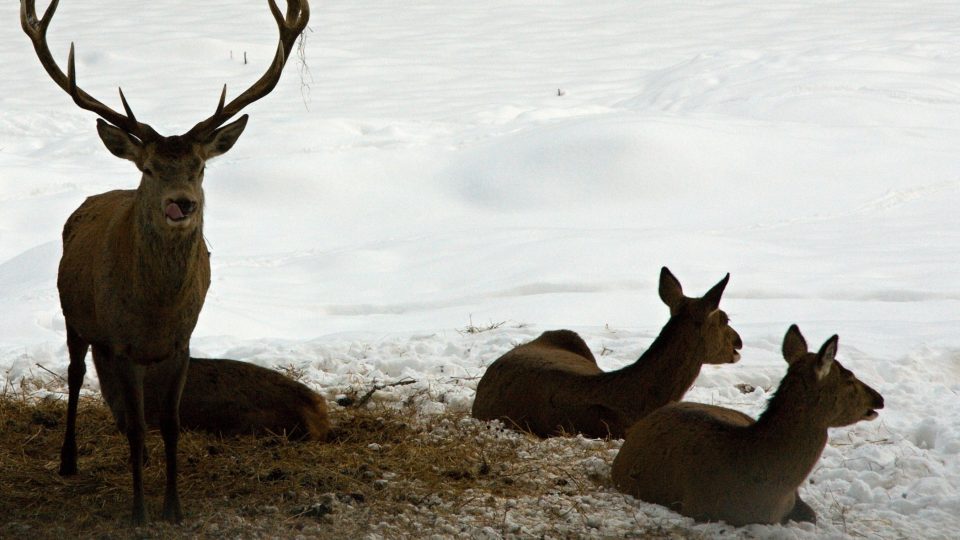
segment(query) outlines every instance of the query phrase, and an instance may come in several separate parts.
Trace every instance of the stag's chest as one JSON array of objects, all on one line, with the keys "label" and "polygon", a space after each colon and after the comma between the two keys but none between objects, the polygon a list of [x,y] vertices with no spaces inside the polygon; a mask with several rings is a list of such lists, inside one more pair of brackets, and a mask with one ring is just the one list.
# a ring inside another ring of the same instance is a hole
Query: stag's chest
[{"label": "stag's chest", "polygon": [[102,290],[97,300],[98,311],[102,314],[101,320],[110,331],[112,346],[116,352],[140,363],[152,363],[187,350],[191,336],[204,303],[206,292],[209,285],[209,265],[205,257],[199,264],[184,271],[176,269],[125,272],[117,267],[118,274],[104,281],[111,283],[123,283],[121,286]]},{"label": "stag's chest", "polygon": [[133,309],[126,312],[120,311],[121,318],[114,320],[111,339],[113,349],[116,354],[142,364],[151,364],[189,351],[190,338],[198,318],[199,309],[186,311],[160,308],[147,311]]}]

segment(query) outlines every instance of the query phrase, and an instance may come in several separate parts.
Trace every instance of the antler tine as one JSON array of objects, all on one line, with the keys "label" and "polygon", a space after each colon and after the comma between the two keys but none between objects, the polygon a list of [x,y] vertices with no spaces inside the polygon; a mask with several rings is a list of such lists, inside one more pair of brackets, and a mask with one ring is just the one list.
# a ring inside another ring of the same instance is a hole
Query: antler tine
[{"label": "antler tine", "polygon": [[36,15],[35,0],[26,0],[21,2],[21,25],[24,30],[31,38],[37,35],[44,35],[53,11],[55,10],[59,0],[52,0],[44,14],[44,17],[38,21]]},{"label": "antler tine", "polygon": [[286,16],[282,13],[274,0],[268,0],[269,7],[278,26],[280,37],[275,57],[264,74],[249,88],[224,106],[226,86],[224,87],[217,110],[212,116],[196,124],[185,136],[196,136],[212,132],[247,106],[270,93],[277,85],[286,61],[297,39],[306,27],[310,12],[307,0],[288,0]]},{"label": "antler tine", "polygon": [[[280,27],[284,26],[285,22],[285,17],[279,9],[275,1],[276,0],[267,0],[272,13],[277,23]],[[288,10],[292,4],[289,3],[288,2]]]},{"label": "antler tine", "polygon": [[217,115],[222,114],[224,107],[225,100],[227,88],[227,84],[224,84],[219,100],[216,112]]},{"label": "antler tine", "polygon": [[126,114],[128,118],[129,118],[131,122],[137,122],[133,113],[123,93],[122,88],[118,87],[118,90],[120,98]]},{"label": "antler tine", "polygon": [[35,51],[42,65],[54,82],[70,95],[75,103],[81,108],[95,113],[105,120],[142,140],[151,140],[161,137],[150,125],[137,122],[121,92],[121,97],[127,116],[120,114],[91,96],[77,86],[73,42],[68,57],[68,73],[65,75],[52,56],[46,41],[46,32],[60,0],[52,0],[41,19],[36,18],[35,0],[21,0],[21,26],[33,43]]}]

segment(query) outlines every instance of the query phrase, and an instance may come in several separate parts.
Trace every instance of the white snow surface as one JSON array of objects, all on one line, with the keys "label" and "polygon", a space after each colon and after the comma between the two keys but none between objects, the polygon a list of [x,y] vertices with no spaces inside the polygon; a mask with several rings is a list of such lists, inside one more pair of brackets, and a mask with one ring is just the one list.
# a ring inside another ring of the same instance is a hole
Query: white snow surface
[{"label": "white snow surface", "polygon": [[[470,410],[477,376],[504,351],[549,329],[573,328],[582,334],[607,370],[628,364],[648,346],[668,317],[656,291],[659,268],[668,265],[692,296],[731,273],[723,304],[745,341],[742,362],[704,369],[687,399],[732,407],[757,416],[785,371],[779,344],[789,324],[797,322],[813,347],[839,333],[841,361],[887,400],[878,420],[836,430],[801,494],[819,514],[819,524],[736,528],[718,524],[703,525],[601,487],[585,506],[594,518],[571,535],[623,535],[643,515],[678,523],[704,536],[799,538],[858,536],[877,538],[956,538],[960,521],[960,176],[960,3],[932,1],[899,2],[769,1],[642,2],[631,0],[419,0],[415,2],[315,0],[303,56],[292,59],[274,93],[248,108],[252,119],[236,146],[207,167],[205,232],[212,254],[213,283],[192,342],[193,355],[230,357],[269,366],[295,366],[330,400],[349,387],[413,377],[418,383],[377,394],[387,400],[427,387],[437,399],[424,410]],[[0,385],[48,370],[65,374],[64,324],[55,287],[62,223],[87,195],[137,185],[140,173],[101,146],[91,113],[81,110],[47,77],[19,25],[16,1],[0,5],[0,337]],[[79,85],[118,110],[120,85],[138,116],[165,134],[181,133],[213,111],[222,83],[232,97],[259,77],[275,51],[276,30],[265,1],[63,0],[48,33],[51,49],[64,68],[70,41],[75,42]],[[733,386],[741,382],[758,387],[746,395]],[[463,329],[500,324],[477,335]],[[87,386],[98,388],[91,368]]]}]

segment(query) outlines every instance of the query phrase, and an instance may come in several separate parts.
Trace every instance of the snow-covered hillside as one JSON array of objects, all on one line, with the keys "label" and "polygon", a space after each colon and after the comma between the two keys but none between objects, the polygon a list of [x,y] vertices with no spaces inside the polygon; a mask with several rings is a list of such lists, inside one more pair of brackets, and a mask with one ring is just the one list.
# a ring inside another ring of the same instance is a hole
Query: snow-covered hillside
[{"label": "snow-covered hillside", "polygon": [[[291,61],[276,91],[248,109],[251,121],[235,148],[207,168],[205,231],[212,253],[213,283],[193,341],[194,355],[222,355],[270,366],[293,365],[330,398],[352,385],[412,377],[419,382],[382,394],[389,400],[428,386],[441,399],[427,409],[470,408],[477,377],[497,355],[549,328],[579,330],[608,369],[633,361],[666,323],[667,311],[655,293],[660,266],[669,266],[690,294],[700,294],[729,271],[732,276],[723,303],[746,344],[738,365],[706,368],[687,398],[759,413],[786,368],[778,349],[788,325],[797,322],[812,344],[840,334],[840,360],[887,399],[878,421],[837,430],[802,493],[822,518],[817,528],[692,526],[702,534],[953,538],[960,526],[960,158],[960,6],[948,2],[716,1],[691,3],[623,0],[421,0],[416,2],[315,0],[303,56]],[[110,155],[96,136],[93,114],[78,109],[45,74],[19,24],[16,2],[0,6],[0,338],[0,386],[68,366],[55,283],[62,223],[87,195],[138,183],[136,168]],[[62,0],[48,38],[62,66],[71,41],[76,43],[79,86],[115,108],[120,85],[138,116],[165,134],[180,133],[213,111],[223,82],[232,97],[259,77],[276,48],[276,30],[265,1]],[[668,512],[628,499],[606,509],[615,523],[617,512]],[[463,330],[502,324],[481,334]],[[759,387],[742,395],[738,382]]]}]

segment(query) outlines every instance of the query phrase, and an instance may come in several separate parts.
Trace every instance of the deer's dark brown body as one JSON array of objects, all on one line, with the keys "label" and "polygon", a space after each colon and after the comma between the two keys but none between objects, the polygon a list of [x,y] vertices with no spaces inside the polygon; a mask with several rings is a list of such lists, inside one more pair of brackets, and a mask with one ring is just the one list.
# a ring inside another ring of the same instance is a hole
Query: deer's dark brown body
[{"label": "deer's dark brown body", "polygon": [[[59,68],[47,46],[46,33],[59,1],[53,0],[41,18],[36,17],[35,0],[21,0],[21,24],[47,74],[82,108],[98,114],[97,129],[103,143],[115,156],[132,161],[142,174],[137,190],[113,191],[88,198],[69,218],[63,230],[64,249],[58,276],[58,288],[65,320],[70,363],[68,373],[69,395],[66,433],[61,453],[60,474],[69,475],[77,472],[76,425],[77,401],[85,373],[85,355],[91,347],[104,398],[116,416],[122,419],[130,446],[133,483],[133,523],[146,522],[142,475],[145,430],[144,386],[160,397],[159,420],[165,448],[166,480],[163,514],[171,522],[183,519],[177,486],[177,453],[180,397],[187,372],[190,339],[210,284],[208,253],[203,240],[203,174],[205,161],[228,151],[243,131],[247,116],[223,126],[245,106],[268,94],[276,84],[295,41],[307,24],[309,9],[306,1],[289,0],[285,16],[272,0],[268,3],[280,30],[280,43],[270,68],[252,87],[225,105],[225,86],[215,113],[182,135],[165,137],[135,117],[121,91],[120,95],[125,114],[118,113],[78,88],[72,44],[66,74]],[[166,376],[145,380],[147,367],[161,365]]]},{"label": "deer's dark brown body", "polygon": [[735,410],[700,403],[678,403],[665,406],[636,423],[631,429],[613,464],[612,477],[617,489],[648,502],[664,505],[699,521],[723,521],[738,526],[753,523],[777,523],[789,521],[815,521],[815,511],[799,497],[798,488],[814,467],[827,442],[828,429],[876,418],[884,403],[879,393],[860,381],[834,359],[837,348],[837,335],[830,338],[817,353],[810,353],[798,328],[794,324],[784,338],[783,353],[790,367],[767,408],[757,421]]},{"label": "deer's dark brown body", "polygon": [[704,363],[717,364],[737,362],[742,344],[739,336],[729,325],[727,315],[718,308],[729,275],[701,298],[688,298],[683,295],[680,284],[667,268],[662,268],[660,283],[660,297],[670,307],[671,318],[648,350],[633,364],[615,372],[602,372],[585,342],[575,333],[569,330],[549,331],[530,342],[512,349],[491,364],[478,384],[472,411],[474,417],[483,420],[501,419],[508,426],[533,433],[541,437],[579,433],[587,436],[622,438],[631,424],[663,405],[680,399],[693,383]]}]

